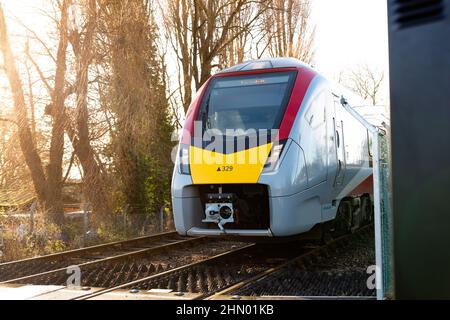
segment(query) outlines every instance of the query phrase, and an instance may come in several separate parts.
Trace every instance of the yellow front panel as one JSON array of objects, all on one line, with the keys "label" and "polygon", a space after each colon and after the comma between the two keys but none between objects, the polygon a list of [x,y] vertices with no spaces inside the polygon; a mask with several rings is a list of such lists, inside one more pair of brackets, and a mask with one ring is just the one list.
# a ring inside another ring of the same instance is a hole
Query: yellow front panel
[{"label": "yellow front panel", "polygon": [[257,183],[260,175],[271,151],[272,143],[230,154],[224,154],[190,146],[190,168],[193,181],[194,184],[230,184],[253,183]]}]

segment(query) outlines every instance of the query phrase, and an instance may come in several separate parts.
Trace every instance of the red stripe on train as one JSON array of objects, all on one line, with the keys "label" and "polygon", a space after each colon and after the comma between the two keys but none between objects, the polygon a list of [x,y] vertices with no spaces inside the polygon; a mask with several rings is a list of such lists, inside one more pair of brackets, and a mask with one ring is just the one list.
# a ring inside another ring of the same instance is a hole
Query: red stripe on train
[{"label": "red stripe on train", "polygon": [[279,136],[279,140],[284,140],[289,138],[290,133],[304,98],[309,87],[313,79],[317,74],[314,70],[307,68],[300,68],[298,72],[297,78],[294,86],[292,94],[280,127]]},{"label": "red stripe on train", "polygon": [[373,195],[373,175],[371,175],[366,179],[353,190],[350,192],[349,196],[359,196],[364,194],[368,194]]},{"label": "red stripe on train", "polygon": [[186,114],[185,124],[184,125],[182,138],[181,142],[184,144],[191,145],[191,138],[194,134],[194,123],[195,119],[197,119],[200,108],[201,102],[205,93],[207,87],[210,81],[209,79],[198,91],[194,99],[191,103]]}]

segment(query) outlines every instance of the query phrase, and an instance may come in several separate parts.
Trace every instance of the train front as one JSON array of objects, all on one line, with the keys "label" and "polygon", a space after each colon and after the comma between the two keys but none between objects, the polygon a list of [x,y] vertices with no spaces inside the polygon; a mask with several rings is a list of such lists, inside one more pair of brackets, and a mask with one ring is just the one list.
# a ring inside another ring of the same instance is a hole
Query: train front
[{"label": "train front", "polygon": [[273,61],[253,62],[234,67],[211,77],[199,91],[188,110],[174,170],[172,184],[172,200],[176,230],[183,235],[206,235],[217,236],[222,235],[255,236],[285,236],[299,233],[302,228],[291,223],[286,215],[289,210],[274,198],[281,193],[287,194],[291,193],[289,181],[292,176],[292,164],[298,162],[296,148],[291,145],[290,133],[304,96],[314,74],[311,69],[290,60],[278,60],[279,66]]}]

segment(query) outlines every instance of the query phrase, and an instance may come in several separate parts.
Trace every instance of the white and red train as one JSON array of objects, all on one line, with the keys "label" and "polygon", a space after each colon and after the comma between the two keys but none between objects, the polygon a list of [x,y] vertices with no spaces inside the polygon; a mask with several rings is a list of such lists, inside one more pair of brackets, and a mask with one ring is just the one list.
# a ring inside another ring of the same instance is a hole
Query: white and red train
[{"label": "white and red train", "polygon": [[250,61],[220,72],[211,77],[198,92],[187,113],[172,180],[172,200],[176,230],[183,235],[224,235],[282,237],[296,235],[311,231],[315,226],[332,225],[325,222],[334,222],[334,228],[346,230],[371,219],[372,176],[371,141],[367,128],[348,111],[345,105],[359,105],[361,99],[344,89],[334,85],[306,64],[291,58],[278,58],[266,60]]}]

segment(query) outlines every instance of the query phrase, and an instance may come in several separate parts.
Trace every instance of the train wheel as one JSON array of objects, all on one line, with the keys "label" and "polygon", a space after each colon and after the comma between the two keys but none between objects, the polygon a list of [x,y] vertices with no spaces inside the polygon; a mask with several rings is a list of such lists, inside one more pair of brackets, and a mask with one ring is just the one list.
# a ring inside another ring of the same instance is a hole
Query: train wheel
[{"label": "train wheel", "polygon": [[373,207],[371,202],[370,197],[365,196],[361,198],[361,213],[363,221],[364,224],[371,223],[373,220]]},{"label": "train wheel", "polygon": [[352,206],[350,201],[345,200],[341,202],[339,206],[337,216],[336,214],[334,233],[338,236],[349,233],[351,231],[352,225]]},{"label": "train wheel", "polygon": [[333,240],[334,228],[334,222],[330,221],[328,222],[327,222],[322,225],[322,234],[321,241],[322,245],[324,245],[328,244]]}]

